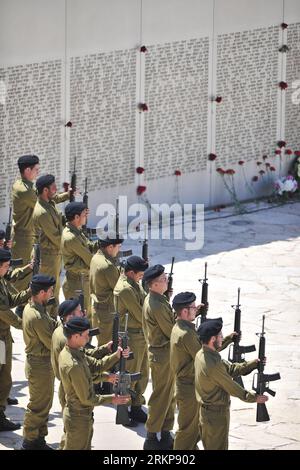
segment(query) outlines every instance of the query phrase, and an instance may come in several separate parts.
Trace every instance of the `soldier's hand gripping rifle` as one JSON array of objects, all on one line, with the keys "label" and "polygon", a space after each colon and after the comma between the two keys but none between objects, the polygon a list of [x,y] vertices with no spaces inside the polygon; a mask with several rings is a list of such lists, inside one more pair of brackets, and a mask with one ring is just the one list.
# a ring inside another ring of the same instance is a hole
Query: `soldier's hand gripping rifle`
[{"label": "soldier's hand gripping rifle", "polygon": [[[256,349],[255,345],[245,346],[240,346],[241,334],[241,321],[240,288],[238,288],[238,293],[237,304],[231,307],[235,309],[234,330],[237,334],[233,339],[233,344],[231,344],[229,348],[228,359],[231,363],[240,363],[245,362],[245,354],[255,351]],[[234,379],[240,386],[244,388],[243,379],[239,376]]]},{"label": "soldier's hand gripping rifle", "polygon": [[[277,393],[269,388],[269,382],[276,381],[281,379],[280,373],[268,374],[264,374],[265,362],[265,349],[266,343],[264,327],[265,315],[263,315],[262,320],[262,329],[261,333],[256,333],[259,337],[259,352],[258,359],[259,357],[258,369],[258,373],[254,374],[252,386],[253,390],[255,390],[258,395],[262,395],[266,392],[274,397]],[[259,422],[269,421],[270,419],[265,403],[257,403],[256,421]]]},{"label": "soldier's hand gripping rifle", "polygon": [[[84,205],[85,203],[85,205],[88,210],[88,197],[87,180],[87,176],[85,179],[84,190],[83,199],[82,201]],[[82,226],[82,230],[86,236],[87,234],[88,236],[87,227],[87,221],[86,219],[86,224]]]},{"label": "soldier's hand gripping rifle", "polygon": [[171,269],[169,274],[168,277],[168,284],[167,289],[164,294],[167,297],[170,301],[170,299],[172,295],[173,289],[173,269],[175,258],[176,257],[172,257],[171,265]]},{"label": "soldier's hand gripping rifle", "polygon": [[70,199],[69,197],[70,202],[74,202],[75,200],[75,195],[77,184],[76,166],[76,157],[74,157],[74,167],[73,172],[71,178],[71,186]]},{"label": "soldier's hand gripping rifle", "polygon": [[208,286],[207,279],[208,281],[207,274],[207,262],[205,262],[205,268],[204,279],[199,279],[199,280],[202,284],[201,303],[203,304],[200,308],[196,316],[201,316],[201,322],[200,320],[201,325],[206,319],[208,310]]},{"label": "soldier's hand gripping rifle", "polygon": [[[134,398],[135,393],[130,387],[132,382],[135,382],[141,378],[140,371],[133,374],[126,372],[126,357],[125,359],[121,353],[119,364],[118,381],[113,385],[113,390],[116,395],[126,396],[130,395]],[[116,424],[129,425],[130,422],[127,405],[117,405]],[[128,346],[128,337],[127,330],[128,316],[128,312],[125,315],[125,325],[124,332],[119,332],[119,336],[121,337],[121,346],[124,351]]]}]

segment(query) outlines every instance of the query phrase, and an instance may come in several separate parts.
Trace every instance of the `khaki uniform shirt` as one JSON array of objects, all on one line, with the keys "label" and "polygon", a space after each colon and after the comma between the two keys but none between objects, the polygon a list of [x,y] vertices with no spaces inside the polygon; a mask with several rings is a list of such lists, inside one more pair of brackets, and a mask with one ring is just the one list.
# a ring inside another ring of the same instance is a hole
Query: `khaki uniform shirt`
[{"label": "khaki uniform shirt", "polygon": [[0,339],[11,338],[10,329],[10,325],[18,329],[22,329],[22,320],[10,309],[22,304],[28,300],[31,295],[30,290],[28,289],[17,294],[13,294],[9,291],[9,287],[7,282],[4,278],[0,278]]},{"label": "khaki uniform shirt", "polygon": [[[141,286],[137,283],[131,279],[126,276],[125,274],[121,274],[117,283],[114,289],[115,303],[115,309],[118,310],[123,319],[126,312],[130,313],[129,314],[128,319],[128,330],[133,329],[138,329],[142,330],[142,308],[146,294]],[[121,323],[123,324],[123,320]]]},{"label": "khaki uniform shirt", "polygon": [[54,200],[47,202],[38,197],[33,213],[34,228],[36,237],[39,236],[40,248],[44,253],[55,254],[59,254],[61,251],[62,220],[62,214],[57,209]]},{"label": "khaki uniform shirt", "polygon": [[[101,380],[105,381],[106,375],[103,375],[103,372],[108,370],[112,368],[119,360],[116,352],[111,354],[108,349],[105,345],[97,348],[89,349],[84,349],[84,351],[93,379],[98,381],[100,375]],[[57,379],[60,380],[59,369],[59,356],[64,347],[66,343],[66,338],[63,333],[63,326],[61,322],[55,330],[52,336],[51,353],[51,362],[54,373]],[[107,355],[107,357],[103,357]]]},{"label": "khaki uniform shirt", "polygon": [[70,410],[82,410],[92,411],[93,407],[97,405],[101,405],[107,403],[111,403],[112,397],[115,395],[100,396],[102,395],[95,395],[92,376],[85,354],[81,349],[75,349],[71,348],[66,344],[59,356],[59,373],[65,392],[67,405]]},{"label": "khaki uniform shirt", "polygon": [[100,250],[92,257],[90,267],[90,286],[91,296],[95,305],[101,307],[101,312],[105,312],[109,315],[109,319],[111,319],[111,315],[114,311],[114,303],[113,290],[119,278],[120,273],[118,267],[116,266],[117,258],[110,257]]},{"label": "khaki uniform shirt", "polygon": [[223,359],[217,351],[213,351],[204,344],[201,349],[197,354],[195,360],[195,376],[196,398],[201,405],[230,406],[230,395],[237,397],[246,402],[256,402],[256,396],[255,392],[245,390],[232,379],[240,375],[247,375],[253,370],[257,368],[257,361],[255,360],[242,363],[235,363],[231,364]]},{"label": "khaki uniform shirt", "polygon": [[52,335],[57,325],[56,321],[48,315],[45,306],[30,301],[26,306],[23,313],[23,336],[25,344],[25,350],[26,354],[41,357],[46,357],[50,358],[51,345]]},{"label": "khaki uniform shirt", "polygon": [[74,274],[89,273],[90,263],[92,259],[92,254],[96,252],[98,248],[98,242],[92,242],[85,236],[83,232],[68,222],[62,233],[61,245],[61,249],[63,257],[63,261],[66,271],[74,273]]},{"label": "khaki uniform shirt", "polygon": [[150,291],[150,293],[146,296],[143,307],[143,328],[144,330],[149,352],[154,352],[158,349],[169,347],[172,329],[175,323],[174,314],[167,298],[163,295]]}]

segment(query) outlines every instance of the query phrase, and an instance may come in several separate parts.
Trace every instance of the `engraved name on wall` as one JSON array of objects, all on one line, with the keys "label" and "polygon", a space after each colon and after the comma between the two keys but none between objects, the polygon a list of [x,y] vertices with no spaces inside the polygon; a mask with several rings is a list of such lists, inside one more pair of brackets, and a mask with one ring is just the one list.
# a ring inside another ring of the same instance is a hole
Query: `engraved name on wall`
[{"label": "engraved name on wall", "polygon": [[[289,148],[296,150],[300,150],[300,103],[298,103],[300,96],[299,91],[297,94],[296,89],[300,89],[300,23],[289,24],[287,31],[287,44],[290,49],[287,53],[286,78],[288,85],[286,92],[285,126],[285,139]],[[296,88],[293,88],[293,83],[295,83]]]}]

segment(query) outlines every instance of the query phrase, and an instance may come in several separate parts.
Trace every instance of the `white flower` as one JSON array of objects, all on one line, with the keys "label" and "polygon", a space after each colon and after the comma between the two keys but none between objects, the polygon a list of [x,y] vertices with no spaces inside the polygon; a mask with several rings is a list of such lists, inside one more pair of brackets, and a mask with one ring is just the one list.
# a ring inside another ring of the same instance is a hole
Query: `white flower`
[{"label": "white flower", "polygon": [[295,192],[298,186],[297,181],[291,176],[287,176],[289,177],[283,177],[275,181],[275,190],[278,195],[282,195],[284,191],[285,192]]}]

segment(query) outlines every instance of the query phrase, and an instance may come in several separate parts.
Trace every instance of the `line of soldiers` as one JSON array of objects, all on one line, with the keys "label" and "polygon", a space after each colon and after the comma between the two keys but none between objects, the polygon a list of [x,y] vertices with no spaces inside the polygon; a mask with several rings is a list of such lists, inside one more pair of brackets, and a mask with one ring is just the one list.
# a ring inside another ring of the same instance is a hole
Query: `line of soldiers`
[{"label": "line of soldiers", "polygon": [[[46,443],[47,423],[53,397],[54,376],[60,381],[59,396],[63,412],[64,432],[60,445],[60,449],[90,449],[93,429],[93,406],[105,403],[125,405],[132,399],[128,412],[130,427],[144,422],[147,434],[144,444],[144,450],[179,449],[190,450],[197,449],[197,443],[201,438],[205,449],[227,449],[228,443],[230,394],[246,401],[263,403],[268,397],[248,392],[232,380],[233,376],[246,374],[258,367],[258,360],[232,365],[222,360],[219,351],[234,341],[235,332],[222,340],[222,319],[206,320],[196,333],[194,322],[199,306],[195,305],[196,295],[190,292],[183,292],[175,296],[171,307],[167,293],[168,288],[166,270],[162,265],[149,266],[147,261],[137,256],[128,257],[122,270],[117,259],[123,239],[118,233],[111,233],[93,243],[81,231],[87,220],[87,206],[81,202],[70,202],[65,208],[65,228],[62,215],[55,204],[68,200],[71,191],[58,195],[54,175],[43,175],[33,184],[39,169],[39,158],[30,154],[17,160],[22,177],[13,185],[13,235],[12,256],[22,257],[27,271],[32,269],[31,252],[33,243],[39,240],[41,256],[40,272],[32,278],[28,289],[28,279],[15,278],[13,286],[20,293],[11,295],[12,282],[5,279],[11,257],[9,249],[0,249],[0,339],[5,343],[6,359],[0,367],[0,430],[20,427],[6,418],[4,412],[11,385],[11,345],[10,325],[23,329],[26,357],[26,371],[30,397],[24,420],[24,449],[50,449]],[[111,355],[113,314],[117,309],[121,314],[121,327],[128,312],[129,347],[135,358],[127,362],[129,372],[141,372],[141,379],[132,384],[134,395],[96,394],[93,384],[99,382],[117,382],[118,374],[108,372],[114,367],[121,355],[128,358],[129,350],[120,348]],[[91,332],[90,323],[99,330],[97,348],[87,349]],[[148,415],[142,407],[145,402],[144,394],[151,369],[152,391],[148,404]],[[62,286],[66,301],[59,305],[60,271],[63,260],[66,275]],[[83,313],[76,298],[79,290],[83,291],[87,318],[83,317]],[[172,434],[176,402],[178,409],[178,429],[174,440]],[[21,318],[10,309],[28,302]],[[49,306],[49,300],[54,294],[55,302]],[[141,287],[142,278],[148,293]],[[55,321],[58,313],[61,321]]]}]

